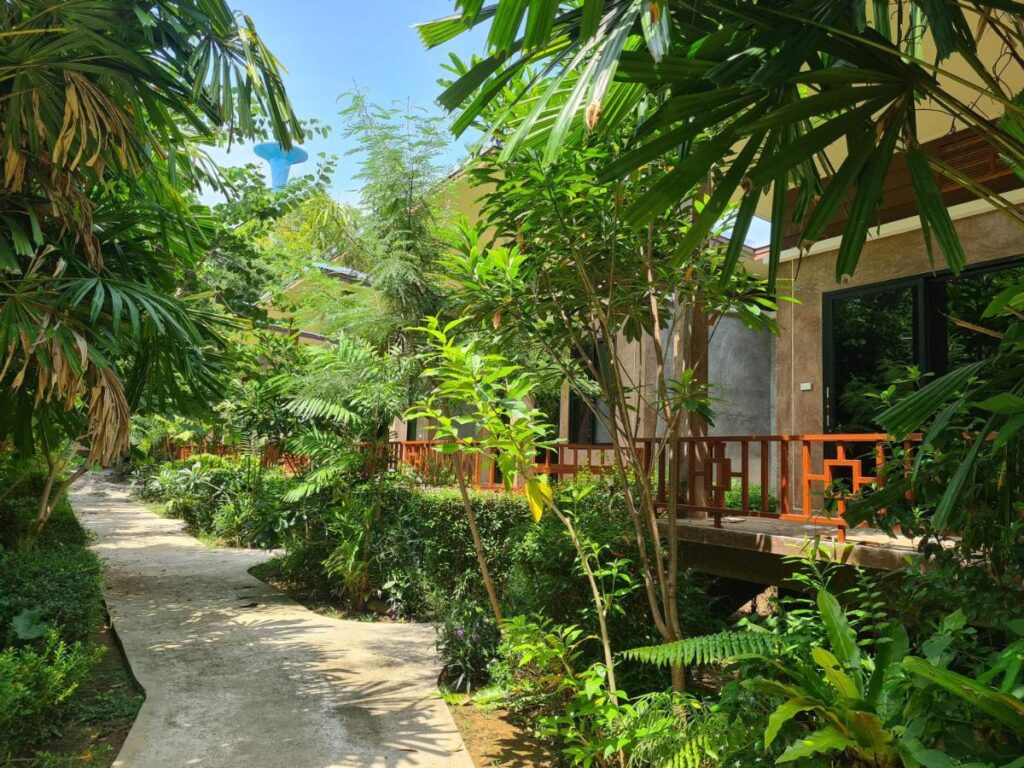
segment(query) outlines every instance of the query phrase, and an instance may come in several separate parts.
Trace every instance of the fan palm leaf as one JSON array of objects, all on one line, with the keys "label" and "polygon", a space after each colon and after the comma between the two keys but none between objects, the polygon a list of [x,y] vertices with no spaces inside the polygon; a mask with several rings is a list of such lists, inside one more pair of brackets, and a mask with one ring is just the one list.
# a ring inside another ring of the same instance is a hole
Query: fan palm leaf
[{"label": "fan palm leaf", "polygon": [[202,184],[221,185],[218,174],[199,147],[222,133],[248,138],[262,133],[261,119],[285,146],[303,135],[283,88],[279,64],[259,38],[250,19],[233,12],[224,0],[14,0],[0,5],[0,402],[0,440],[11,437],[22,449],[29,450],[40,432],[60,423],[69,437],[89,443],[91,460],[107,463],[128,449],[131,410],[146,401],[161,405],[190,396],[206,397],[216,387],[215,370],[221,350],[215,319],[175,293],[183,272],[190,269],[210,237],[209,220],[188,199]]}]

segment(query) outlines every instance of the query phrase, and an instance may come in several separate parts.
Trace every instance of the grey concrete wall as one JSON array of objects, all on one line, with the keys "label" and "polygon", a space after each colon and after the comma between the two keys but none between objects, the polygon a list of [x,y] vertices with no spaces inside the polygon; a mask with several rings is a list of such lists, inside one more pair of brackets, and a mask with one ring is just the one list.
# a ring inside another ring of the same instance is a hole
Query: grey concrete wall
[{"label": "grey concrete wall", "polygon": [[[709,346],[709,369],[708,374],[715,417],[714,425],[710,431],[710,435],[769,435],[775,433],[775,362],[774,337],[771,333],[751,331],[735,316],[727,316],[720,319],[715,328]],[[751,482],[760,483],[760,448],[752,444],[749,457]],[[729,446],[728,455],[733,461],[735,470],[739,471],[741,459],[739,445]],[[772,455],[770,473],[773,477],[777,458]]]},{"label": "grey concrete wall", "polygon": [[730,435],[772,434],[774,427],[774,387],[775,365],[772,333],[751,331],[732,315],[721,318],[714,330],[709,349],[709,380],[712,389],[711,393],[719,402],[714,405],[715,423],[713,434]]}]

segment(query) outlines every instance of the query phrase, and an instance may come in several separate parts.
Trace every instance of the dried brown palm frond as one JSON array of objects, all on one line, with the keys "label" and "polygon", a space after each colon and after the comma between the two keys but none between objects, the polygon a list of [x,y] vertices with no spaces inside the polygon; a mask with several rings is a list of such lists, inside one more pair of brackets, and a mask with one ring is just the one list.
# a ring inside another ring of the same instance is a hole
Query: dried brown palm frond
[{"label": "dried brown palm frond", "polygon": [[88,421],[89,437],[89,462],[108,466],[124,455],[129,447],[131,423],[131,412],[121,380],[110,369],[93,366],[89,371]]}]

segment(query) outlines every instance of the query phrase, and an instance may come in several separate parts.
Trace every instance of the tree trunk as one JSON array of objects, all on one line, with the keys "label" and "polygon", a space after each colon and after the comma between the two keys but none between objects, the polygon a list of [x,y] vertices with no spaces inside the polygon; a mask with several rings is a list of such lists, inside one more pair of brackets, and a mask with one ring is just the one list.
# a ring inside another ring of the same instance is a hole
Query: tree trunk
[{"label": "tree trunk", "polygon": [[500,624],[503,620],[503,614],[493,582],[491,578],[470,497],[460,454],[452,454],[455,468],[455,472],[472,537],[474,549],[489,602],[496,621]]},{"label": "tree trunk", "polygon": [[53,488],[55,477],[62,465],[49,459],[50,471],[41,497],[39,510],[34,527],[34,535],[38,536],[46,526],[52,514],[55,505],[77,479],[87,471],[88,467],[83,465],[57,486],[55,492]]},{"label": "tree trunk", "polygon": [[59,467],[51,455],[47,452],[46,458],[48,466],[48,473],[45,485],[42,491],[36,520],[34,526],[34,534],[38,535],[46,525],[52,512],[52,508],[50,504],[50,499],[55,477]]}]

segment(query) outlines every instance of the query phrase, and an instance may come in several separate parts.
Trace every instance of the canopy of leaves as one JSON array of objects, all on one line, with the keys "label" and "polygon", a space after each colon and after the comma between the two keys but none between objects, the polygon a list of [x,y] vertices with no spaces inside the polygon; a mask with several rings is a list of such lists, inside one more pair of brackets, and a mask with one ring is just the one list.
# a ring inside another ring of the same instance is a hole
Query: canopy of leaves
[{"label": "canopy of leaves", "polygon": [[[641,226],[686,198],[696,183],[711,180],[716,193],[694,226],[698,235],[710,232],[730,199],[742,198],[735,232],[745,234],[761,196],[767,195],[773,229],[769,261],[779,263],[782,231],[790,224],[799,228],[804,245],[815,242],[843,206],[849,214],[836,264],[836,277],[852,273],[883,194],[885,177],[896,152],[904,152],[927,243],[934,238],[951,268],[961,267],[965,257],[935,180],[938,174],[986,199],[1020,221],[1016,208],[939,157],[924,151],[918,125],[923,111],[936,112],[956,128],[967,128],[993,147],[1015,170],[1024,167],[1024,114],[1017,89],[1024,80],[1020,18],[1024,5],[1011,0],[873,2],[838,0],[779,2],[728,0],[587,0],[576,2],[505,0],[486,6],[476,0],[458,0],[458,15],[420,26],[422,39],[434,47],[477,25],[489,24],[486,57],[474,62],[440,95],[441,104],[460,113],[454,123],[457,133],[474,126],[501,138],[505,160],[524,147],[534,147],[547,165],[555,161],[566,144],[577,143],[590,130],[616,131],[637,113],[643,117],[626,154],[604,167],[603,178],[619,179],[662,157],[672,164],[630,207],[627,217]],[[481,119],[507,84],[522,81],[516,102],[524,107]],[[983,50],[978,40],[985,35],[993,45]],[[829,158],[844,155],[838,168]]]},{"label": "canopy of leaves", "polygon": [[16,0],[0,8],[0,29],[5,63],[0,73],[0,360],[0,439],[11,437],[21,449],[30,450],[37,437],[58,429],[90,446],[90,460],[109,463],[128,447],[130,411],[144,401],[160,403],[211,387],[218,343],[208,312],[174,295],[179,279],[192,268],[212,232],[210,219],[187,199],[201,182],[220,185],[219,176],[197,147],[229,129],[244,137],[257,134],[256,116],[266,116],[277,138],[286,144],[303,134],[283,91],[278,64],[256,34],[250,19],[236,16],[223,0],[161,0],[157,2],[77,0],[59,3]]}]

